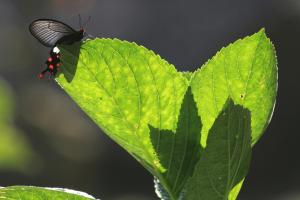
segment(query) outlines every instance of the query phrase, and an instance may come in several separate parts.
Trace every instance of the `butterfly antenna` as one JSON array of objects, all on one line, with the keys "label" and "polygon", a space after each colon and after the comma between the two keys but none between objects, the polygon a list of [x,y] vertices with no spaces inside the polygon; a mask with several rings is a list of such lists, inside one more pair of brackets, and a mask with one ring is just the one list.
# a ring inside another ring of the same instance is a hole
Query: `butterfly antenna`
[{"label": "butterfly antenna", "polygon": [[81,15],[79,14],[78,13],[79,23],[80,28],[84,27],[82,25]]},{"label": "butterfly antenna", "polygon": [[84,22],[83,27],[87,27],[86,26],[91,20],[91,16],[89,16],[85,23]]}]

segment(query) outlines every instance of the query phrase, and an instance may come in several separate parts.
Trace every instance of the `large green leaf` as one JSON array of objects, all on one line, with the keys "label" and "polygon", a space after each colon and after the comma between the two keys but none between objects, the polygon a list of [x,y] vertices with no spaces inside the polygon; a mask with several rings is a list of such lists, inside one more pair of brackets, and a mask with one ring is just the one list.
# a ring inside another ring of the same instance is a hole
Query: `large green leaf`
[{"label": "large green leaf", "polygon": [[[107,134],[131,154],[156,177],[157,177],[172,199],[176,199],[182,187],[186,185],[187,179],[196,164],[195,160],[202,157],[202,154],[185,153],[185,147],[192,143],[192,148],[203,148],[204,152],[208,151],[206,143],[211,129],[228,98],[232,99],[235,104],[239,104],[251,112],[252,146],[258,140],[269,123],[274,106],[277,87],[277,70],[275,52],[273,46],[262,30],[257,33],[236,42],[223,49],[200,69],[193,73],[189,72],[185,73],[177,72],[173,65],[169,64],[151,51],[134,43],[112,39],[99,39],[89,40],[69,46],[61,46],[62,62],[61,72],[56,79],[61,86],[95,122]],[[198,134],[188,136],[198,141],[189,143],[185,140],[173,140],[176,144],[176,150],[169,151],[172,134],[183,137],[190,133],[191,124],[183,122],[180,116],[190,117],[194,124],[201,117],[202,130],[198,127]],[[195,101],[198,115],[189,110],[183,100],[189,85],[193,95],[187,94],[194,97],[190,104]],[[238,179],[240,183],[233,181],[229,188],[233,191],[229,193],[230,199],[235,199],[242,184],[245,174]],[[241,165],[240,171],[246,170],[246,166]],[[236,158],[231,162],[238,163],[240,159]],[[154,138],[161,138],[160,142],[155,142]],[[192,164],[186,164],[186,160],[190,160]],[[172,161],[171,166],[166,156]],[[197,142],[200,147],[194,146]],[[189,152],[198,152],[189,149]],[[195,184],[194,189],[200,186]],[[178,174],[178,178],[172,179]]]},{"label": "large green leaf", "polygon": [[77,191],[67,189],[53,188],[45,188],[29,186],[12,186],[10,187],[0,188],[0,199],[15,200],[67,200],[95,200],[95,198],[85,193]]},{"label": "large green leaf", "polygon": [[243,180],[247,173],[250,162],[251,152],[251,120],[249,111],[240,106],[235,106],[232,100],[229,100],[226,104],[224,109],[218,116],[209,132],[206,147],[201,153],[201,157],[195,168],[194,173],[187,185],[186,190],[186,199],[191,200],[205,199],[220,200],[228,199],[229,194],[234,187]]},{"label": "large green leaf", "polygon": [[[143,165],[148,166],[152,170],[160,172],[164,170],[155,154],[150,138],[148,124],[161,129],[175,130],[181,102],[188,84],[188,81],[171,65],[150,51],[133,43],[123,42],[118,40],[104,39],[96,39],[85,42],[81,47],[79,57],[74,56],[79,52],[77,48],[67,46],[61,49],[62,59],[62,72],[57,79],[59,83],[91,118],[112,138],[138,159]],[[77,62],[77,66],[72,65]],[[77,73],[72,75],[72,71]]]}]

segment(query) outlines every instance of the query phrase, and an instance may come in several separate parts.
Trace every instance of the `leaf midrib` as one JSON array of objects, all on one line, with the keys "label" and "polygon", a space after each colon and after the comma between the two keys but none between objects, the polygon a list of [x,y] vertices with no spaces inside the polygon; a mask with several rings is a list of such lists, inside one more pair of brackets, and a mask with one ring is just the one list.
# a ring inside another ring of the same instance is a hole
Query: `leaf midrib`
[{"label": "leaf midrib", "polygon": [[262,38],[263,34],[261,33],[259,34],[260,36],[256,46],[253,56],[250,69],[248,73],[248,77],[246,81],[246,83],[244,89],[244,98],[242,100],[243,103],[241,104],[244,104],[245,100],[248,95],[247,94],[249,93],[247,93],[249,81],[253,73],[253,67],[255,62],[258,57],[259,56],[256,56],[258,48],[261,43]]}]

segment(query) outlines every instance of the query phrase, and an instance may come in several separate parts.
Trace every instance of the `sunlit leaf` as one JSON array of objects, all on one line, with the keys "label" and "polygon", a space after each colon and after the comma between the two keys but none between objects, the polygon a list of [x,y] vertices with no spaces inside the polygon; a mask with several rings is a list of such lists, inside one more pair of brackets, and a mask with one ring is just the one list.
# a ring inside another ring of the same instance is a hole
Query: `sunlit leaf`
[{"label": "sunlit leaf", "polygon": [[[78,51],[76,48],[69,47],[61,48],[62,56],[62,73],[58,76],[57,81],[71,96],[79,105],[108,135],[138,159],[144,165],[155,171],[160,172],[164,170],[161,166],[159,160],[156,155],[150,139],[148,124],[161,129],[175,130],[180,107],[184,93],[188,85],[188,81],[171,65],[150,51],[133,43],[124,42],[114,39],[96,39],[94,40],[89,40],[82,45],[78,57],[75,56]],[[70,74],[72,70],[76,74]],[[77,62],[77,66],[72,65]]]},{"label": "sunlit leaf", "polygon": [[47,200],[95,200],[95,198],[90,195],[86,194],[86,193],[68,189],[58,188],[47,188],[28,186],[12,186],[10,187],[0,188],[0,199],[17,200],[42,200],[40,199]]}]

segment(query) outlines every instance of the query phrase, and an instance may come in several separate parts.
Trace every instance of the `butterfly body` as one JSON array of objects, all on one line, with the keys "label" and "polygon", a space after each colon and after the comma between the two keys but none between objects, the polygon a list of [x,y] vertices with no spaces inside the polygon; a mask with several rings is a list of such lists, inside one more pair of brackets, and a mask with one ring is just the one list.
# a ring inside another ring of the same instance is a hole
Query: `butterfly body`
[{"label": "butterfly body", "polygon": [[50,52],[50,57],[45,61],[46,67],[47,65],[46,69],[41,72],[38,76],[40,79],[44,78],[46,72],[49,72],[51,76],[56,74],[58,71],[60,67],[60,56],[61,56],[59,52],[61,51],[56,47],[54,47]]},{"label": "butterfly body", "polygon": [[84,36],[84,30],[82,30],[84,29],[80,30],[72,34],[64,36],[56,42],[56,45],[61,44],[65,44],[70,45],[74,43],[75,42],[81,41]]}]

